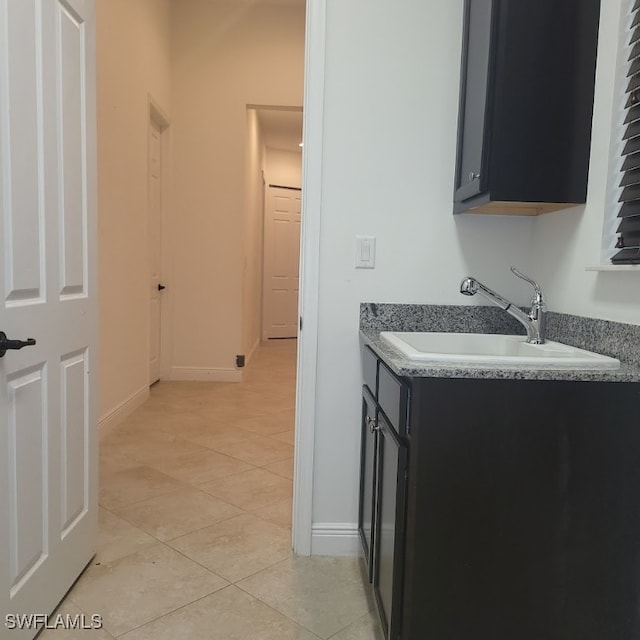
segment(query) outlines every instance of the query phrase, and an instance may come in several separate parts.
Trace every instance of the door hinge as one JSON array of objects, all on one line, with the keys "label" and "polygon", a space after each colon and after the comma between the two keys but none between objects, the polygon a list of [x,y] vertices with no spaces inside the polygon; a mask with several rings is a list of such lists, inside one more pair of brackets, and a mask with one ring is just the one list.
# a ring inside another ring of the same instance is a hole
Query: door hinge
[{"label": "door hinge", "polygon": [[299,317],[299,329],[302,330],[303,326],[303,321],[302,317]]},{"label": "door hinge", "polygon": [[236,367],[241,368],[245,367],[245,356],[246,355],[242,354],[236,356]]}]

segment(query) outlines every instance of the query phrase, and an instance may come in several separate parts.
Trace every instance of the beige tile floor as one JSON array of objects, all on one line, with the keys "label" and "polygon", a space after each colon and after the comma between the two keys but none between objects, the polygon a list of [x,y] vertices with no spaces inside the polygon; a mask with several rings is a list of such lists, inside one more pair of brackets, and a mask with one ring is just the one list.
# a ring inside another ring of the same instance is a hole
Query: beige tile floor
[{"label": "beige tile floor", "polygon": [[290,551],[295,369],[295,340],[263,343],[250,363],[244,383],[159,383],[152,388],[150,399],[122,424],[102,438],[100,454],[100,532],[97,555],[58,609],[64,614],[101,614],[104,622],[103,630],[45,631],[39,640],[63,640],[84,637],[94,640],[329,640],[380,640],[371,603],[364,588],[357,558],[296,558]]}]

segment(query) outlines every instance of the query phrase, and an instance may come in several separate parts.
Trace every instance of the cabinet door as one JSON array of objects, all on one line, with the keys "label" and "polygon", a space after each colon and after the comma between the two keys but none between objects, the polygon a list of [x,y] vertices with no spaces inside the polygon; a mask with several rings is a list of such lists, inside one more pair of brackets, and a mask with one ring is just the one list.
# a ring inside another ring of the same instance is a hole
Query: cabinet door
[{"label": "cabinet door", "polygon": [[[569,484],[576,473],[575,463],[571,461],[566,415],[578,413],[568,396],[567,383],[552,381],[424,379],[413,388],[412,418],[415,422],[409,483],[411,494],[408,515],[406,600],[412,605],[403,625],[406,640],[440,639],[509,640],[586,640],[587,634],[569,634],[563,621],[563,611],[576,600],[567,598],[567,562],[563,556],[578,545],[567,537],[574,519],[567,507]],[[541,419],[540,412],[525,410],[542,402],[544,407],[555,407]],[[609,640],[615,637],[604,633],[597,637]],[[586,426],[575,420],[580,431]]]},{"label": "cabinet door", "polygon": [[486,142],[488,138],[486,122],[490,60],[491,56],[491,32],[493,7],[497,0],[466,0],[459,116],[455,202],[460,202],[477,195],[486,189],[487,180],[486,151]]},{"label": "cabinet door", "polygon": [[377,446],[376,413],[376,403],[368,389],[365,385],[363,389],[361,432],[360,499],[358,527],[363,549],[368,576],[371,583],[373,575],[373,533],[375,490],[376,452]]},{"label": "cabinet door", "polygon": [[405,505],[406,487],[407,450],[382,414],[378,415],[377,503],[376,522],[374,538],[375,551],[374,556],[374,591],[385,635],[388,640],[395,640],[399,637],[402,599],[402,584],[404,553]]}]

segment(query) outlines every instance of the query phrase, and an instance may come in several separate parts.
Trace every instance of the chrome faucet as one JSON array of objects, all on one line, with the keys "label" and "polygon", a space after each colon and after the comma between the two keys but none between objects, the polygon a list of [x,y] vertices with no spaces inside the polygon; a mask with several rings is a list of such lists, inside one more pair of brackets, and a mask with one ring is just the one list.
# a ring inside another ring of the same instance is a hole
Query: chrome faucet
[{"label": "chrome faucet", "polygon": [[527,342],[534,344],[543,344],[545,340],[546,312],[547,311],[542,289],[537,283],[520,272],[512,265],[511,270],[513,274],[531,284],[534,289],[534,295],[531,301],[531,308],[528,314],[515,305],[470,276],[462,280],[460,287],[460,292],[465,295],[472,296],[479,293],[514,317],[525,326],[527,333]]}]

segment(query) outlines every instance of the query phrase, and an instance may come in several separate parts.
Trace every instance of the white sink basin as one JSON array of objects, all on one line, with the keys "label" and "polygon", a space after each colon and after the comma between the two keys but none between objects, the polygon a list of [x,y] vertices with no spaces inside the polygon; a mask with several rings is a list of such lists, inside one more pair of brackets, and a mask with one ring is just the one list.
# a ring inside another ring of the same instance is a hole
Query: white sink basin
[{"label": "white sink basin", "polygon": [[619,360],[556,342],[548,341],[541,345],[527,344],[525,336],[463,333],[413,332],[381,332],[381,338],[388,344],[394,347],[410,360],[436,364],[456,364],[462,366],[504,366],[545,369],[588,369],[609,370],[618,369],[620,365]]}]

